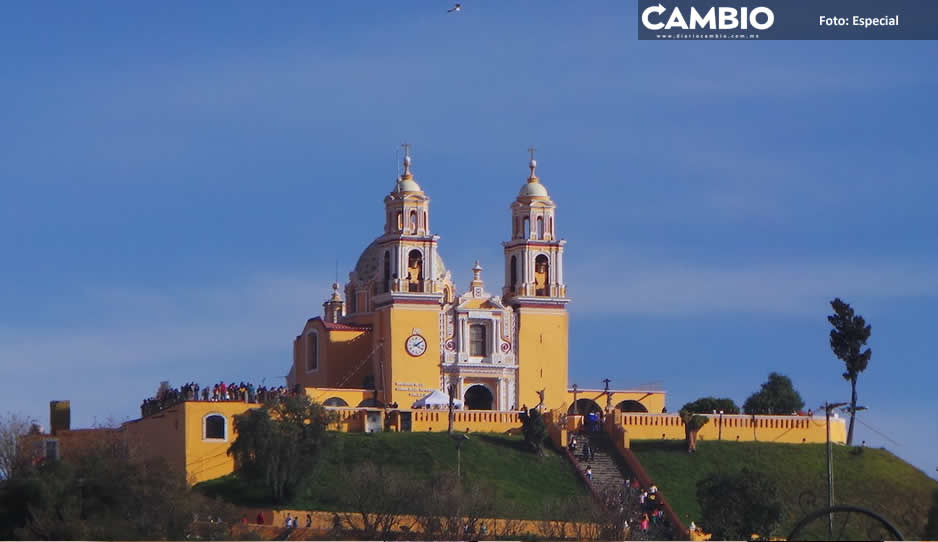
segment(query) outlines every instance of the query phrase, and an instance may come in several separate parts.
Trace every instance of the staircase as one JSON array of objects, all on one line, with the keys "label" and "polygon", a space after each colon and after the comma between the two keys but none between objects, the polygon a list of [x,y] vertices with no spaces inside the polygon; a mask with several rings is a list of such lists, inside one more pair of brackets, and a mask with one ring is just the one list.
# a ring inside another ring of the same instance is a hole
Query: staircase
[{"label": "staircase", "polygon": [[[592,468],[592,484],[599,496],[612,492],[619,492],[625,490],[625,479],[623,472],[627,477],[631,474],[624,465],[620,466],[617,453],[613,448],[607,437],[604,433],[583,433],[576,436],[577,444],[572,453],[576,461],[577,466],[581,472],[585,472],[588,465]],[[593,452],[593,458],[588,460],[583,457],[587,442]]]},{"label": "staircase", "polygon": [[[629,489],[625,483],[626,477],[631,481],[647,477],[648,474],[636,475],[628,466],[605,433],[582,433],[576,435],[577,444],[571,452],[574,457],[577,467],[582,473],[589,465],[592,470],[592,485],[596,494],[607,502],[609,498],[625,507],[625,514],[631,527],[627,535],[628,540],[672,540],[675,527],[669,519],[650,523],[648,531],[642,531],[639,526],[642,514],[651,512],[649,508],[640,504],[639,495],[642,490]],[[584,459],[585,446],[588,442],[594,456],[590,459]],[[677,525],[677,529],[682,530],[684,526]]]}]

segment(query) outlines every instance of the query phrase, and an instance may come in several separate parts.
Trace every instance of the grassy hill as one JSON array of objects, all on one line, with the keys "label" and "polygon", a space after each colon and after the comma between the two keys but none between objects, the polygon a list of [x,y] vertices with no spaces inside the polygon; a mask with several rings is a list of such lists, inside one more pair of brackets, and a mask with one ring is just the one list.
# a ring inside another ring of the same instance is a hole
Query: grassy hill
[{"label": "grassy hill", "polygon": [[[587,495],[587,490],[562,456],[549,450],[546,457],[538,458],[523,448],[521,437],[493,434],[472,434],[462,447],[462,471],[466,477],[481,481],[495,488],[499,509],[506,511],[506,517],[537,519],[543,514],[543,503],[548,500]],[[456,472],[457,454],[455,442],[446,433],[335,433],[315,470],[312,483],[301,490],[295,502],[282,506],[300,509],[339,510],[337,494],[342,491],[344,474],[366,462],[398,469],[413,477],[426,479],[436,472]],[[262,490],[244,484],[235,474],[199,484],[198,489],[211,496],[219,496],[236,504],[251,506],[268,506]]]},{"label": "grassy hill", "polygon": [[[775,535],[786,536],[797,521],[813,510],[826,506],[827,493],[825,445],[797,444],[714,442],[699,442],[697,454],[688,454],[684,442],[664,441],[632,441],[632,448],[639,460],[669,500],[676,512],[687,525],[692,519],[705,524],[695,498],[696,482],[713,472],[734,471],[746,466],[765,472],[778,484],[783,508],[782,526]],[[923,473],[885,450],[865,448],[860,455],[843,446],[833,446],[835,504],[849,504],[868,508],[886,517],[901,530],[906,539],[922,537],[933,490],[938,490],[938,484]],[[812,493],[816,501],[810,502]]]}]

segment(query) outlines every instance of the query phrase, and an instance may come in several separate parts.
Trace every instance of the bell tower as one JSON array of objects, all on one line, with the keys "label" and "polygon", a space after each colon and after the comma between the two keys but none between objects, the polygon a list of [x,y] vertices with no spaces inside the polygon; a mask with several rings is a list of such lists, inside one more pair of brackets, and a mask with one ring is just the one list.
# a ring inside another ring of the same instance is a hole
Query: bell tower
[{"label": "bell tower", "polygon": [[440,317],[442,304],[452,297],[451,277],[438,253],[439,236],[431,232],[429,220],[429,198],[414,178],[409,146],[404,144],[403,172],[398,178],[394,188],[384,199],[386,220],[383,234],[374,243],[376,248],[375,261],[374,333],[377,352],[375,371],[375,385],[378,399],[385,404],[395,402],[408,407],[423,390],[439,389]]},{"label": "bell tower", "polygon": [[544,407],[559,408],[567,398],[568,346],[568,316],[563,254],[566,241],[557,238],[555,219],[556,206],[536,174],[537,163],[531,147],[528,178],[511,207],[511,239],[503,243],[505,258],[505,282],[502,299],[515,310],[517,326],[517,351],[519,371],[518,386],[520,403],[532,407],[540,403],[539,390],[544,392]]}]

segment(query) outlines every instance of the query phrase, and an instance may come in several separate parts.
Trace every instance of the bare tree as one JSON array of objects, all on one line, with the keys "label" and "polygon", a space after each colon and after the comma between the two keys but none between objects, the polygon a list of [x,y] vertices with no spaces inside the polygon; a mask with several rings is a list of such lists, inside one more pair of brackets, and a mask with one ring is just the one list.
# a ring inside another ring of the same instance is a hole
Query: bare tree
[{"label": "bare tree", "polygon": [[349,530],[357,532],[364,539],[389,539],[390,534],[398,524],[410,497],[409,484],[402,474],[384,469],[372,463],[366,463],[348,474],[345,485],[345,490],[342,494],[342,504],[348,511],[339,515]]},{"label": "bare tree", "polygon": [[15,413],[6,413],[0,420],[0,480],[10,480],[15,478],[23,469],[29,465],[29,453],[24,448],[23,437],[28,434],[34,421]]}]

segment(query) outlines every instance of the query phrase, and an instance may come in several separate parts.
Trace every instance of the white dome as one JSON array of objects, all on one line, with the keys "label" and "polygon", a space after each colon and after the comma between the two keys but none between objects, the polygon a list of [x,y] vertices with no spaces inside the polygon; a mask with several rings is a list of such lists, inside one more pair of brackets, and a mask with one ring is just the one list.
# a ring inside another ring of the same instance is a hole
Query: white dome
[{"label": "white dome", "polygon": [[535,181],[525,183],[520,190],[519,197],[549,197],[546,187],[539,182]]},{"label": "white dome", "polygon": [[398,192],[421,192],[422,190],[418,184],[411,178],[404,178],[398,181],[395,190]]}]

